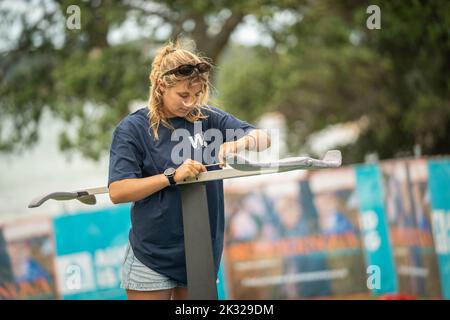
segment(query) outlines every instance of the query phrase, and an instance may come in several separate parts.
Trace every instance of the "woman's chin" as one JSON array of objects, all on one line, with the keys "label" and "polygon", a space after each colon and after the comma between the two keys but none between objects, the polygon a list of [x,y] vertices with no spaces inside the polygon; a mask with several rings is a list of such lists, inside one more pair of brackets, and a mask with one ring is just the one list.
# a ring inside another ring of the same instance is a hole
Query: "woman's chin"
[{"label": "woman's chin", "polygon": [[190,111],[191,110],[180,110],[178,113],[178,114],[180,117],[184,117],[188,115]]}]

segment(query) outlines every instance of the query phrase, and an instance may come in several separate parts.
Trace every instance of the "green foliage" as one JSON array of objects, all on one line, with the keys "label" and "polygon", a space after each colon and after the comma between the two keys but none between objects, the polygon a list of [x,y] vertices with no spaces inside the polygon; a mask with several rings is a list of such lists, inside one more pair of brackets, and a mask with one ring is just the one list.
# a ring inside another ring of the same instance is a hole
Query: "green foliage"
[{"label": "green foliage", "polygon": [[[119,120],[129,113],[128,104],[134,100],[145,100],[149,86],[148,75],[150,62],[139,49],[132,45],[121,45],[98,50],[94,50],[87,54],[83,51],[74,52],[54,71],[53,76],[55,83],[55,91],[65,93],[58,96],[55,112],[67,121],[78,118],[80,122],[79,132],[75,140],[71,139],[64,134],[60,144],[63,149],[80,148],[86,156],[97,159],[102,151],[107,150],[111,141],[111,133]],[[93,104],[92,108],[86,107],[86,103]]]},{"label": "green foliage", "polygon": [[[426,154],[441,154],[450,152],[450,146],[447,141],[450,134],[450,116],[448,71],[449,67],[448,13],[449,5],[439,1],[419,2],[381,2],[382,30],[367,30],[366,25],[368,3],[322,1],[300,8],[303,17],[296,23],[280,32],[273,31],[273,38],[278,40],[270,56],[262,50],[253,50],[254,56],[246,52],[247,59],[237,50],[224,65],[239,65],[231,81],[226,67],[219,86],[226,109],[254,121],[258,118],[258,113],[267,110],[278,110],[286,116],[289,132],[288,146],[292,153],[298,153],[304,146],[308,135],[329,125],[359,119],[364,116],[369,120],[369,125],[361,134],[355,145],[343,147],[346,162],[361,162],[367,153],[377,152],[382,159],[410,154],[417,143]],[[268,62],[273,64],[270,71],[266,71]]]},{"label": "green foliage", "polygon": [[[13,6],[0,7],[0,37],[9,38],[8,26],[15,23],[22,29],[10,48],[0,53],[0,151],[9,152],[22,149],[36,142],[38,138],[38,126],[43,110],[47,107],[57,116],[69,122],[79,123],[78,135],[74,136],[62,132],[59,146],[65,150],[76,149],[86,156],[96,159],[108,149],[112,130],[119,120],[128,113],[128,104],[134,100],[147,100],[149,82],[148,77],[152,58],[150,52],[166,40],[156,36],[159,30],[165,28],[170,30],[169,38],[173,39],[181,35],[193,38],[196,42],[199,50],[216,61],[229,40],[230,35],[246,14],[263,7],[272,8],[265,14],[272,14],[277,7],[291,4],[267,0],[229,3],[222,1],[172,1],[156,2],[149,6],[146,2],[115,1],[111,0],[74,2],[69,0],[59,1],[42,0],[34,2],[23,12],[12,10]],[[126,44],[112,46],[108,40],[109,33],[128,19],[134,19],[148,36],[144,39]],[[80,9],[80,29],[69,30],[66,26],[66,19],[74,12],[67,12],[67,8],[75,3]],[[30,13],[34,10],[42,15],[40,19],[30,20]],[[194,30],[186,30],[186,21],[194,24]],[[155,26],[147,24],[151,20],[160,22]]]},{"label": "green foliage", "polygon": [[258,50],[241,47],[233,47],[225,57],[223,63],[220,67],[218,73],[217,86],[219,90],[219,97],[217,103],[219,106],[231,112],[238,117],[251,120],[256,120],[262,113],[272,110],[271,98],[275,93],[273,83],[273,73],[276,66],[275,57],[265,50]]},{"label": "green foliage", "polygon": [[[0,151],[10,152],[35,143],[38,139],[37,128],[44,108],[48,108],[58,117],[79,125],[76,135],[61,134],[60,145],[63,150],[77,150],[95,160],[108,149],[112,130],[126,113],[131,100],[147,100],[152,49],[165,40],[155,37],[160,27],[169,27],[169,38],[184,35],[195,40],[199,50],[214,60],[218,66],[214,79],[219,95],[213,102],[241,118],[255,122],[263,112],[278,111],[286,116],[289,133],[287,142],[291,153],[303,152],[308,135],[333,124],[365,118],[370,121],[354,145],[342,146],[346,163],[362,161],[367,153],[377,152],[382,159],[410,153],[417,143],[426,154],[449,153],[450,116],[448,71],[450,67],[449,15],[450,3],[443,1],[381,1],[381,30],[368,30],[366,25],[368,1],[292,1],[256,0],[241,2],[215,1],[163,1],[152,7],[138,6],[129,2],[107,0],[78,3],[81,9],[81,30],[68,30],[65,26],[66,8],[73,3],[69,1],[54,2],[54,7],[42,5],[45,9],[41,20],[31,23],[21,16],[0,7],[0,25],[3,30],[14,21],[21,21],[23,28],[14,47],[0,53]],[[246,15],[254,15],[274,42],[272,47],[242,47],[229,42],[230,36]],[[147,39],[113,46],[108,42],[108,33],[132,16],[148,34]],[[275,19],[281,15],[290,16],[290,23],[281,24]],[[151,28],[146,22],[155,18],[161,23]],[[63,41],[55,41],[57,32]]]}]

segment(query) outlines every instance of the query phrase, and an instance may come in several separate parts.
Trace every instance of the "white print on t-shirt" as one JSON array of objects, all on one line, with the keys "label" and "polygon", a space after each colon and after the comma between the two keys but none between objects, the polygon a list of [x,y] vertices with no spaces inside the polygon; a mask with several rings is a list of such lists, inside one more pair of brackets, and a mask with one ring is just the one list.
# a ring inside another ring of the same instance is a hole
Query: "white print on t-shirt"
[{"label": "white print on t-shirt", "polygon": [[[211,128],[204,131],[202,129],[202,125],[200,121],[196,121],[194,124],[194,132],[192,133],[188,130],[184,128],[175,129],[171,134],[171,141],[179,142],[172,148],[171,155],[171,160],[176,165],[180,165],[187,159],[192,159],[201,163],[210,164],[217,163],[218,161],[216,157],[218,155],[221,145],[225,142],[236,141],[248,134],[244,129],[239,128],[235,129],[227,128],[224,132],[216,128]],[[279,135],[278,129],[260,129],[270,136],[273,136],[272,140],[277,139]],[[271,148],[270,153],[275,157],[279,156],[279,148]]]}]

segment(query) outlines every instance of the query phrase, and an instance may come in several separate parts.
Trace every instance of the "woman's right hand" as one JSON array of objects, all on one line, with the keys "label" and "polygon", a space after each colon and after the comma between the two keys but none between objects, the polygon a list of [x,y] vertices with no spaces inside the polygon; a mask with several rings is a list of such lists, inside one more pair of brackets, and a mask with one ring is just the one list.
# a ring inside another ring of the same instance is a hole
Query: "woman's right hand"
[{"label": "woman's right hand", "polygon": [[187,178],[192,178],[197,177],[200,172],[206,172],[207,170],[205,166],[199,162],[191,159],[186,159],[176,170],[174,177],[175,182],[179,182],[182,181]]}]

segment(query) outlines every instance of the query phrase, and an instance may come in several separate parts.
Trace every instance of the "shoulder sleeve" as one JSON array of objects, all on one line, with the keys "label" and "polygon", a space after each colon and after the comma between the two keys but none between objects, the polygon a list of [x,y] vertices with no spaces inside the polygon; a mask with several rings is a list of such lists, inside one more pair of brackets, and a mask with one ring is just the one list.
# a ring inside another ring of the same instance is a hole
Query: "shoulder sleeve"
[{"label": "shoulder sleeve", "polygon": [[112,182],[129,178],[142,178],[143,153],[138,144],[137,140],[120,128],[116,128],[113,135],[110,151],[108,187]]},{"label": "shoulder sleeve", "polygon": [[219,129],[221,131],[225,141],[231,141],[235,138],[239,139],[250,132],[251,130],[256,129],[256,126],[245,121],[241,120],[230,114],[218,108],[212,107],[207,107],[211,110],[208,111],[211,121],[211,127]]}]

